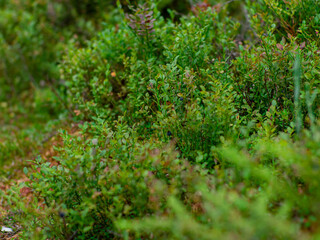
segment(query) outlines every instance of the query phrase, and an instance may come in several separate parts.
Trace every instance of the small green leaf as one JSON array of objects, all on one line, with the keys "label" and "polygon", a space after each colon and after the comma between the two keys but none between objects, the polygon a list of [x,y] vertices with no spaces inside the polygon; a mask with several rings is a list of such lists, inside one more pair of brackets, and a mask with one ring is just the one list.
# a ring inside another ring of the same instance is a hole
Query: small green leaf
[{"label": "small green leaf", "polygon": [[87,232],[91,230],[93,228],[91,226],[87,226],[82,230],[85,232]]}]

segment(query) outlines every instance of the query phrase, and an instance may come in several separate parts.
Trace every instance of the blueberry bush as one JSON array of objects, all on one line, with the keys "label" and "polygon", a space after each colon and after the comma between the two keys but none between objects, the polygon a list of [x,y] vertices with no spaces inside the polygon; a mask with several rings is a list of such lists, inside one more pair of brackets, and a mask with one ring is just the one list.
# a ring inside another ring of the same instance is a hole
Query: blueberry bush
[{"label": "blueberry bush", "polygon": [[[273,0],[219,1],[84,1],[33,1],[5,1],[0,4],[0,10],[12,18],[0,18],[3,59],[0,63],[4,102],[0,105],[10,116],[33,115],[28,121],[41,121],[45,129],[41,134],[35,125],[6,141],[1,138],[11,135],[9,129],[0,133],[0,160],[6,161],[10,158],[30,159],[22,168],[24,180],[13,183],[0,194],[0,199],[7,213],[0,218],[0,223],[16,228],[20,239],[250,239],[316,239],[320,237],[320,151],[319,89],[320,65],[319,35],[320,27],[320,4],[318,0],[296,1]],[[28,92],[22,99],[30,99],[18,114],[7,105],[9,94]],[[15,125],[22,120],[10,122],[7,115],[3,121],[7,124]]]}]

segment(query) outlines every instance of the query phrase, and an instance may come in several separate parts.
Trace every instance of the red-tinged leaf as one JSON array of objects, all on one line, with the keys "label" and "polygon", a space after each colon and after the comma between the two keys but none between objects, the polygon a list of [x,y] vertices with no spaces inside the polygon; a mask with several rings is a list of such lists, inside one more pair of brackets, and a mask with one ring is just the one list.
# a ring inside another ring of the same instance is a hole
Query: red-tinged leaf
[{"label": "red-tinged leaf", "polygon": [[305,48],[306,44],[307,43],[303,42],[300,44],[300,49],[301,49]]},{"label": "red-tinged leaf", "polygon": [[81,112],[80,110],[74,110],[74,114],[75,112],[76,116],[78,116],[82,113]]},{"label": "red-tinged leaf", "polygon": [[27,196],[32,192],[30,188],[26,187],[24,187],[20,189],[20,193],[22,197],[26,197]]},{"label": "red-tinged leaf", "polygon": [[275,45],[277,46],[277,48],[282,51],[283,50],[283,46],[279,43]]},{"label": "red-tinged leaf", "polygon": [[95,192],[94,192],[93,196],[92,194],[92,199],[95,199],[103,193],[97,191]]}]

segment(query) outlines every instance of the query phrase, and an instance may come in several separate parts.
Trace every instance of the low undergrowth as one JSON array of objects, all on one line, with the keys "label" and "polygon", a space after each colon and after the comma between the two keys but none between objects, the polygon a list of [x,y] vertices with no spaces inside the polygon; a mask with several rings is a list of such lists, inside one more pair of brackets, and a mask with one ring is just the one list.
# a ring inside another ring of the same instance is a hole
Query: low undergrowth
[{"label": "low undergrowth", "polygon": [[[41,156],[32,159],[30,166],[23,169],[28,180],[7,190],[0,200],[9,207],[22,228],[20,235],[21,239],[314,239],[319,237],[320,198],[319,191],[320,128],[319,113],[320,57],[319,42],[320,21],[317,14],[320,10],[319,1],[285,1],[271,0],[249,1],[206,1],[193,4],[188,14],[182,14],[170,9],[163,15],[163,2],[158,5],[153,1],[131,6],[120,2],[104,20],[103,29],[95,37],[81,45],[71,41],[59,65],[61,82],[58,90],[51,95],[39,90],[37,99],[47,96],[49,110],[38,100],[33,107],[43,116],[51,112],[59,117],[59,109],[65,108],[59,119],[65,119],[69,113],[79,129],[75,131],[60,130],[61,143],[50,152],[49,157]],[[25,153],[27,150],[17,145],[10,147],[10,140],[5,143],[4,158]],[[20,189],[27,189],[32,195],[25,201]]]}]

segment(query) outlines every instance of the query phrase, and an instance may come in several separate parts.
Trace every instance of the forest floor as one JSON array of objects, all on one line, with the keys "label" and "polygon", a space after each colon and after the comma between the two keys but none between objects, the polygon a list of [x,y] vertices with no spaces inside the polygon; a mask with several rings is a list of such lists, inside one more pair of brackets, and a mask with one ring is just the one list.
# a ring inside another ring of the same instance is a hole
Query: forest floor
[{"label": "forest floor", "polygon": [[[61,145],[62,141],[58,129],[64,129],[70,133],[76,132],[77,125],[70,122],[67,118],[47,115],[45,117],[33,108],[27,105],[18,104],[10,107],[4,103],[0,104],[0,182],[0,227],[12,228],[12,232],[0,232],[0,239],[17,239],[21,229],[18,223],[14,222],[12,216],[14,213],[10,212],[10,206],[3,206],[4,196],[13,186],[19,185],[29,180],[23,171],[25,167],[30,166],[34,160],[38,157],[46,159],[54,164],[55,148]],[[25,187],[20,190],[21,199],[26,201],[32,197],[32,193],[29,188]]]}]

